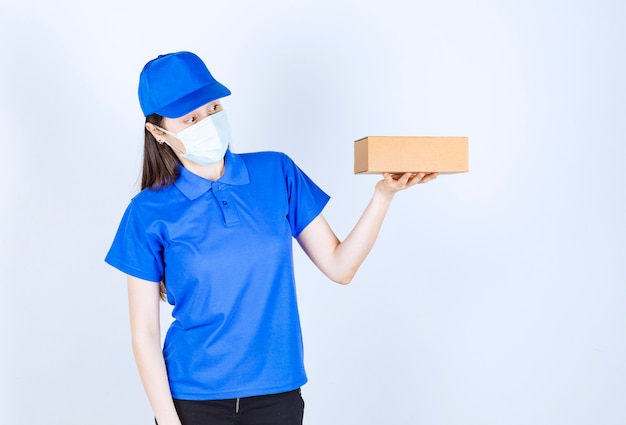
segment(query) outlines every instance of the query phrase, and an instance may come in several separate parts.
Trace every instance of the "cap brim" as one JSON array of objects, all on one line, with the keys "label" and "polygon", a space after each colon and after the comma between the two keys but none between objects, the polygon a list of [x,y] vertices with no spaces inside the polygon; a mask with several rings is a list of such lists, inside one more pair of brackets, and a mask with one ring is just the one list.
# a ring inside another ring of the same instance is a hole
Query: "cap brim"
[{"label": "cap brim", "polygon": [[164,117],[171,118],[179,118],[208,103],[227,96],[231,94],[230,90],[218,82],[215,81],[171,103],[160,108],[155,113]]}]

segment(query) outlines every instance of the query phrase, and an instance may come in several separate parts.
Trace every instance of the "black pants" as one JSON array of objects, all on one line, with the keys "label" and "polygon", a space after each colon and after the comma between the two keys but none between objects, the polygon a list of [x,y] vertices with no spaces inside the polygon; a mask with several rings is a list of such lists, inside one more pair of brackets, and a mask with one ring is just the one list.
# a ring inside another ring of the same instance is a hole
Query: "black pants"
[{"label": "black pants", "polygon": [[179,417],[183,425],[302,425],[304,405],[300,389],[287,392],[276,394],[235,399],[200,401],[180,400],[174,399],[175,406]]}]

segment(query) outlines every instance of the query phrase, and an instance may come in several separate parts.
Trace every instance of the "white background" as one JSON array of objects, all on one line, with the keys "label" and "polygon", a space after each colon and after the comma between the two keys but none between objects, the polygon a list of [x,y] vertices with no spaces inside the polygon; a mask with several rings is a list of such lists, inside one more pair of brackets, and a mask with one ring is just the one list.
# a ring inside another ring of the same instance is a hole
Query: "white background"
[{"label": "white background", "polygon": [[396,196],[376,246],[351,285],[344,287],[329,282],[297,248],[296,263],[309,383],[305,386],[306,424],[551,425],[626,424],[626,203],[624,187],[626,180],[626,4],[622,1],[397,1],[393,0],[251,1],[36,1],[0,6],[0,85],[1,271],[0,424],[145,424],[154,423],[131,356],[124,275],[102,262],[122,214],[138,187],[143,125],[135,90],[143,64],[161,53],[188,49],[201,55],[215,76],[234,92],[225,102],[233,129],[235,151],[279,150],[287,153],[333,198],[324,213],[340,238],[346,236],[369,199],[378,176],[353,176],[353,140],[369,135],[465,135],[470,137],[470,173],[445,176]]}]

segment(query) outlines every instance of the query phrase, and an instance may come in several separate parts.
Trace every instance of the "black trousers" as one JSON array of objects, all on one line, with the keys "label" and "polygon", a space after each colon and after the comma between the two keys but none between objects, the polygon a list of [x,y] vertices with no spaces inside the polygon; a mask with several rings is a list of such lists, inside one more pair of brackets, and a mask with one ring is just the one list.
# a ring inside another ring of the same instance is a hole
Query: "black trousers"
[{"label": "black trousers", "polygon": [[199,401],[173,399],[179,417],[183,425],[302,425],[304,408],[304,402],[302,398],[300,388],[292,391],[276,394],[235,399]]}]

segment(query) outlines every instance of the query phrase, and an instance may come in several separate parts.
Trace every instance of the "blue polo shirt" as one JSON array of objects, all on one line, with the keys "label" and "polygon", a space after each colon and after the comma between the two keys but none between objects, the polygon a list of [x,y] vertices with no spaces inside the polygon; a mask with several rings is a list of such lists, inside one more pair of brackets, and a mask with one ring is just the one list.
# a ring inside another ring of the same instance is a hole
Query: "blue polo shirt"
[{"label": "blue polo shirt", "polygon": [[155,283],[165,280],[168,302],[173,305],[173,322],[167,333],[163,351],[173,398],[199,400],[234,398],[277,393],[295,389],[306,382],[300,325],[296,297],[292,251],[292,241],[322,210],[330,198],[302,172],[287,155],[274,152],[236,154],[226,151],[224,176],[213,183],[180,167],[180,176],[172,185],[160,190],[145,189],[133,198],[125,213],[105,261],[125,273]]}]

